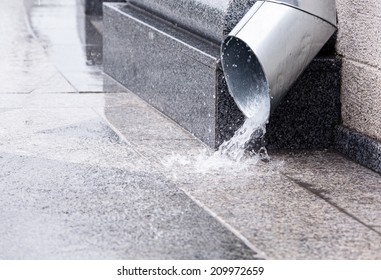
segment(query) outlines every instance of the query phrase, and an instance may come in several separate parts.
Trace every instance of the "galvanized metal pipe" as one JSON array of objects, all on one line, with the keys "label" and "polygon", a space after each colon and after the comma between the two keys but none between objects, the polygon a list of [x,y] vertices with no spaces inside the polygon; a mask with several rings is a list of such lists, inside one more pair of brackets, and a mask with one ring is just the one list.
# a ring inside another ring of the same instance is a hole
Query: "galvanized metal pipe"
[{"label": "galvanized metal pipe", "polygon": [[268,113],[274,110],[288,90],[334,33],[336,29],[336,9],[335,0],[266,0],[257,2],[231,32],[222,45],[222,53],[221,60],[230,93],[241,110],[248,117],[253,117],[258,111],[258,106],[268,106]]}]

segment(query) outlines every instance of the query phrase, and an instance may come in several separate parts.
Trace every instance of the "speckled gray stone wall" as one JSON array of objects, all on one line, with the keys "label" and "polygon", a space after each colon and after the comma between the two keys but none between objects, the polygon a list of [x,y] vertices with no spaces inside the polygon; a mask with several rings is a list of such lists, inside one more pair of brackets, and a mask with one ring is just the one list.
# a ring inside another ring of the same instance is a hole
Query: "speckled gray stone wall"
[{"label": "speckled gray stone wall", "polygon": [[[343,57],[342,78],[342,87],[341,96],[343,125],[345,128],[345,134],[342,129],[337,132],[339,136],[337,145],[340,151],[364,165],[380,172],[381,156],[380,148],[375,149],[376,143],[381,144],[381,53],[380,49],[381,43],[381,2],[377,0],[370,0],[366,1],[356,0],[349,1],[341,0],[337,0],[338,18],[339,25],[337,45],[337,52]],[[374,163],[378,159],[378,165]]]},{"label": "speckled gray stone wall", "polygon": [[228,33],[250,8],[256,1],[252,0],[179,0],[175,1],[171,0],[131,0],[130,2],[137,6],[141,7],[166,19],[185,29],[191,30],[192,32],[219,43],[223,40],[224,36]]},{"label": "speckled gray stone wall", "polygon": [[337,49],[338,53],[343,56],[343,86],[342,93],[343,115],[343,121],[344,125],[356,131],[378,140],[381,141],[381,116],[379,113],[381,110],[381,34],[380,30],[381,22],[381,2],[377,0],[362,1],[358,0],[351,1],[337,0],[339,27]]},{"label": "speckled gray stone wall", "polygon": [[104,11],[104,71],[139,96],[185,128],[210,146],[215,146],[215,113],[216,59],[219,55],[219,46],[200,39],[152,17],[152,15],[128,5],[114,4],[107,4]]},{"label": "speckled gray stone wall", "polygon": [[[104,70],[108,74],[195,135],[210,146],[215,147],[230,137],[243,121],[243,116],[229,94],[219,62],[220,53],[219,44],[255,1],[245,1],[241,0],[224,2],[223,9],[216,13],[216,7],[212,5],[210,17],[204,10],[202,20],[211,24],[205,26],[205,36],[200,36],[201,32],[196,25],[183,28],[173,23],[175,16],[180,14],[182,6],[175,8],[173,17],[165,16],[165,12],[170,12],[169,4],[178,1],[162,0],[163,12],[158,7],[158,2],[145,0],[139,1],[139,7],[133,4],[135,0],[125,4],[106,4],[104,22]],[[334,129],[340,122],[339,94],[340,90],[340,70],[341,60],[336,58],[334,49],[335,37],[326,46],[321,53],[287,95],[285,99],[272,116],[268,125],[267,146],[273,149],[306,149],[327,148],[332,146]],[[195,4],[195,9],[205,8],[208,1],[191,1],[186,2]],[[216,28],[214,19],[219,17],[224,14],[223,22]],[[195,19],[182,19],[183,27]],[[182,16],[192,17],[193,9],[188,13],[184,10]],[[151,5],[149,9],[142,9],[143,5]]]}]

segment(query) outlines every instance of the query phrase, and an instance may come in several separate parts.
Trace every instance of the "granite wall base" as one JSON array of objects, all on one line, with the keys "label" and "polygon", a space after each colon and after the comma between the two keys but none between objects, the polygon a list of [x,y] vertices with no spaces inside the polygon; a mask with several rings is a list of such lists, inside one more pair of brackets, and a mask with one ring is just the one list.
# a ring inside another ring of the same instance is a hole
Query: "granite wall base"
[{"label": "granite wall base", "polygon": [[335,133],[335,146],[337,150],[346,156],[362,165],[375,171],[381,174],[381,144],[380,142],[365,135],[350,129],[343,126],[337,126]]},{"label": "granite wall base", "polygon": [[82,0],[80,1],[84,2],[85,10],[86,14],[89,15],[102,15],[102,6],[104,2],[125,2],[122,0]]},{"label": "granite wall base", "polygon": [[[218,45],[134,6],[129,4],[108,3],[104,5],[104,71],[109,75],[171,118],[211,147],[216,147],[225,140],[231,137],[243,121],[244,117],[229,94],[219,62],[220,50]],[[271,117],[266,138],[267,146],[272,149],[320,149],[332,147],[334,143],[334,129],[340,122],[340,69],[341,61],[334,56],[325,53],[315,60],[290,91]]]}]

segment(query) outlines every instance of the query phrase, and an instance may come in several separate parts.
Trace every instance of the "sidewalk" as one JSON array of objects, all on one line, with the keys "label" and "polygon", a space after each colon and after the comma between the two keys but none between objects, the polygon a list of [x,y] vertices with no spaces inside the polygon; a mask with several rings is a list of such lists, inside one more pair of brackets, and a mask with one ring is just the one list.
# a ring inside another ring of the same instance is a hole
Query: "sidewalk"
[{"label": "sidewalk", "polygon": [[44,5],[31,7],[33,33],[27,25],[23,0],[1,1],[0,34],[9,34],[0,45],[0,200],[0,259],[252,259],[259,258],[284,259],[381,259],[381,176],[329,151],[288,154],[272,154],[272,163],[250,161],[240,164],[214,162],[205,155],[206,147],[191,135],[131,93],[115,85],[113,91],[103,92],[114,81],[104,76],[108,86],[104,86],[100,68],[87,65],[77,27],[78,19],[76,7],[75,0],[57,1],[53,7],[48,4],[52,1],[41,1]]}]

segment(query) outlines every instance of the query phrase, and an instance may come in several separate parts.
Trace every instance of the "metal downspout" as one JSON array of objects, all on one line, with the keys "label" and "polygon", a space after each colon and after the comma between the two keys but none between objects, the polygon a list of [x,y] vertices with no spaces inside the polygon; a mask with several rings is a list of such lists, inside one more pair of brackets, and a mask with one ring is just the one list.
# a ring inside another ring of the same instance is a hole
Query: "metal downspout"
[{"label": "metal downspout", "polygon": [[221,60],[229,91],[240,109],[249,118],[254,116],[260,110],[267,110],[269,116],[285,94],[333,34],[336,30],[336,7],[335,0],[265,0],[256,2],[250,10],[231,32],[223,43]]}]

